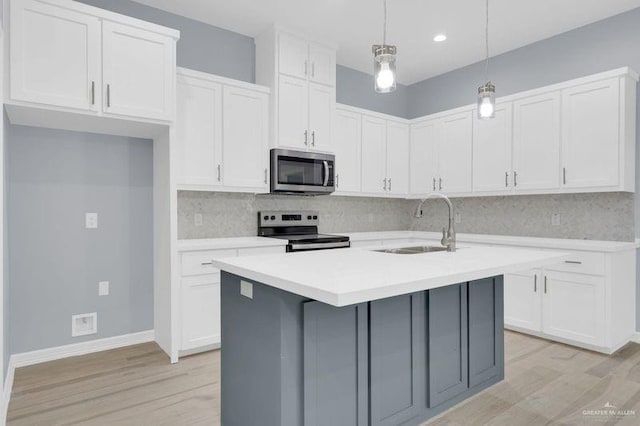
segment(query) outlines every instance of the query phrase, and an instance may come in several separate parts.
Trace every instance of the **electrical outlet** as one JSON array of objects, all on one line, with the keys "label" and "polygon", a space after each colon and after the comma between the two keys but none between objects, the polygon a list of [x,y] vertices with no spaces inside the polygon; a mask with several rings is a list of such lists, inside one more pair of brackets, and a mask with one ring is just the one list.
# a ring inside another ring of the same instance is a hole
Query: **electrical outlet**
[{"label": "electrical outlet", "polygon": [[85,336],[83,335],[96,334],[97,332],[97,313],[93,312],[95,313],[81,314],[72,316],[72,337]]},{"label": "electrical outlet", "polygon": [[240,293],[241,295],[251,299],[253,299],[253,284],[245,281],[241,280],[241,284]]},{"label": "electrical outlet", "polygon": [[461,214],[460,212],[456,212],[454,217],[454,221],[456,224],[460,224],[462,220],[461,218]]},{"label": "electrical outlet", "polygon": [[202,226],[203,224],[203,215],[200,213],[196,213],[194,216],[194,222],[195,226]]},{"label": "electrical outlet", "polygon": [[552,221],[552,226],[560,226],[561,224],[561,215],[557,213],[553,213],[555,214],[552,214],[551,223]]},{"label": "electrical outlet", "polygon": [[86,213],[85,216],[85,225],[86,229],[97,229],[98,227],[98,213]]},{"label": "electrical outlet", "polygon": [[109,294],[109,288],[110,284],[109,281],[102,281],[98,283],[98,295],[101,296],[108,296]]}]

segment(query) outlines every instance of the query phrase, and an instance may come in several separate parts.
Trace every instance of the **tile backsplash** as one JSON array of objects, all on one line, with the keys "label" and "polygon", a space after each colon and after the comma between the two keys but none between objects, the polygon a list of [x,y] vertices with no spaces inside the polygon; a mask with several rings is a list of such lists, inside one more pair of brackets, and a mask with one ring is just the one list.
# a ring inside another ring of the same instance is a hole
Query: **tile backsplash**
[{"label": "tile backsplash", "polygon": [[[183,239],[246,236],[255,236],[257,232],[257,212],[263,210],[316,210],[320,212],[320,232],[350,232],[408,230],[439,231],[446,224],[447,212],[445,203],[439,200],[431,200],[424,204],[424,218],[417,219],[412,216],[419,201],[409,200],[361,197],[321,196],[315,197],[260,195],[235,193],[179,191],[178,196],[178,238]],[[634,199],[631,193],[602,193],[598,194],[576,194],[462,198],[452,200],[461,219],[456,228],[458,232],[466,233],[621,241],[633,241],[635,237],[634,224]],[[203,214],[203,224],[195,227],[195,217],[196,213]],[[559,214],[560,225],[552,226],[552,214]]]}]

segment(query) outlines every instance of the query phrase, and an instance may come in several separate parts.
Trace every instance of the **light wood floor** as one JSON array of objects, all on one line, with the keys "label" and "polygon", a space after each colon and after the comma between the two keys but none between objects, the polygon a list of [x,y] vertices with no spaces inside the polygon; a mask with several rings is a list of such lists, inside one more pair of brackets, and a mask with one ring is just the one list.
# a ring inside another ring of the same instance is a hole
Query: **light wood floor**
[{"label": "light wood floor", "polygon": [[[10,426],[25,425],[218,425],[220,402],[219,372],[220,362],[219,350],[184,358],[176,365],[170,365],[167,358],[154,343],[150,343],[22,368],[16,371],[8,417]],[[428,425],[530,425],[563,424],[570,425],[599,424],[640,425],[640,345],[631,343],[612,357],[507,331],[505,338],[506,380],[498,384],[431,421]],[[616,406],[618,410],[636,410],[636,416],[619,417],[611,416],[598,417],[584,415],[583,410],[602,410],[606,403]]]}]

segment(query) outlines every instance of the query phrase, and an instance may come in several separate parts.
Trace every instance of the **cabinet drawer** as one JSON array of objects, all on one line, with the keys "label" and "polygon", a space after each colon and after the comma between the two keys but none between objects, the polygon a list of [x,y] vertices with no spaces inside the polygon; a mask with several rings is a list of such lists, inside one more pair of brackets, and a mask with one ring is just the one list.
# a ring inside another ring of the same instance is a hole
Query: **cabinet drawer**
[{"label": "cabinet drawer", "polygon": [[215,267],[211,264],[212,259],[216,258],[231,257],[237,256],[237,251],[235,250],[213,250],[182,253],[182,259],[181,272],[182,276],[189,276],[219,273],[219,269]]},{"label": "cabinet drawer", "polygon": [[265,254],[281,254],[285,253],[285,246],[278,246],[276,247],[265,247],[247,248],[243,248],[238,250],[238,256],[245,256]]},{"label": "cabinet drawer", "polygon": [[605,275],[605,253],[589,252],[571,252],[571,256],[563,262],[544,268],[548,270],[596,275]]}]

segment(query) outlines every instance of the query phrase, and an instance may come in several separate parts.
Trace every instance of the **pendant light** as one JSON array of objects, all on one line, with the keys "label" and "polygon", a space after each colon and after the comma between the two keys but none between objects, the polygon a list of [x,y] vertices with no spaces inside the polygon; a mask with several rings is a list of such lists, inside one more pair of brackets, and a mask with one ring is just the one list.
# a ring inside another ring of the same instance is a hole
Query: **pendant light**
[{"label": "pendant light", "polygon": [[478,101],[477,110],[479,119],[489,119],[495,117],[495,86],[488,80],[489,62],[489,0],[486,0],[485,42],[486,52],[485,75],[485,79],[486,83],[478,88]]},{"label": "pendant light", "polygon": [[395,64],[396,46],[386,44],[387,16],[387,2],[384,0],[384,20],[383,41],[383,45],[373,45],[372,50],[374,57],[374,87],[376,92],[381,93],[386,93],[393,92],[396,88],[396,69]]}]

